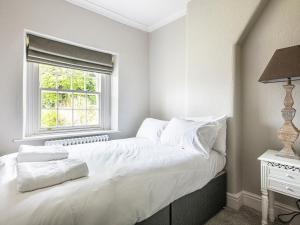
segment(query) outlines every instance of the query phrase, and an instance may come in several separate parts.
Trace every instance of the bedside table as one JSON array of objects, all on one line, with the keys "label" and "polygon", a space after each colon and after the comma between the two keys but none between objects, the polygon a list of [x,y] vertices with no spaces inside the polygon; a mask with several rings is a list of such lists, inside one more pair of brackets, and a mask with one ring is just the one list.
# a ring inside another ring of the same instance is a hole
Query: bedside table
[{"label": "bedside table", "polygon": [[300,160],[281,157],[276,155],[280,151],[268,150],[262,155],[257,159],[261,161],[261,181],[262,203],[262,225],[268,225],[268,213],[269,215],[269,219],[273,222],[275,218],[274,211],[274,192],[276,192],[292,197],[299,199],[300,197]]}]

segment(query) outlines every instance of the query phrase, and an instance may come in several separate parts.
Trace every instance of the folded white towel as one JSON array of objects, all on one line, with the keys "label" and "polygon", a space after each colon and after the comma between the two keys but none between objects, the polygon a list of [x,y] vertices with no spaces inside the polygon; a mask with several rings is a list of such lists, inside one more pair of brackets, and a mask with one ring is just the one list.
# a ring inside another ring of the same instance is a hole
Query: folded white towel
[{"label": "folded white towel", "polygon": [[21,145],[19,148],[19,152],[17,158],[18,162],[38,162],[56,160],[64,159],[68,158],[68,152],[61,146],[39,146]]},{"label": "folded white towel", "polygon": [[29,162],[17,163],[17,169],[18,177],[17,175],[18,189],[21,193],[22,192],[30,191],[62,183],[66,181],[75,179],[83,177],[88,175],[89,171],[86,163],[76,159],[66,159],[62,160],[53,161],[45,162]]}]

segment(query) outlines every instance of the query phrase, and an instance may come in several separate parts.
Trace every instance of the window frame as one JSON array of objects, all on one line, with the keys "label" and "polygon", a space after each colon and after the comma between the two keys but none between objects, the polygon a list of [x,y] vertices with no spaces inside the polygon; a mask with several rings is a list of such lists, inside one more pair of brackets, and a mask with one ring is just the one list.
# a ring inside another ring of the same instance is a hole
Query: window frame
[{"label": "window frame", "polygon": [[[80,91],[68,90],[60,90],[56,88],[54,89],[40,88],[39,81],[39,64],[35,63],[27,62],[27,68],[26,97],[25,101],[26,101],[25,107],[26,107],[24,135],[25,137],[29,137],[43,135],[47,135],[63,133],[62,134],[77,132],[102,131],[107,131],[111,129],[111,75],[100,74],[101,84],[101,91],[99,92]],[[95,125],[73,126],[55,127],[50,129],[41,127],[41,94],[43,90],[55,91],[57,93],[86,93],[84,94],[92,93],[99,94],[99,114],[98,116],[99,124]]]}]

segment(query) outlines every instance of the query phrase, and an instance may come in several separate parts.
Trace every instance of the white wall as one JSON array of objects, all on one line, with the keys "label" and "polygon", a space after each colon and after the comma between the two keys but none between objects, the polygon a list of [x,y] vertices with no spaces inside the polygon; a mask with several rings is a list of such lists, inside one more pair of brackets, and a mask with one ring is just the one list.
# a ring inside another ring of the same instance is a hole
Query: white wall
[{"label": "white wall", "polygon": [[236,64],[236,58],[238,50],[237,45],[247,29],[253,17],[264,1],[260,0],[193,0],[188,4],[187,23],[187,49],[188,53],[187,76],[187,115],[192,116],[219,115],[226,114],[230,117],[228,132],[228,162],[227,166],[228,176],[228,191],[234,193],[239,192],[242,186],[241,173],[241,152],[239,140],[239,123],[241,116],[239,100],[235,97],[240,95],[239,89],[235,87],[239,86],[238,71]]},{"label": "white wall", "polygon": [[114,137],[126,137],[134,135],[141,121],[149,115],[148,88],[148,34],[118,23],[99,15],[73,5],[63,0],[28,0],[24,1],[10,0],[0,0],[0,34],[1,38],[0,45],[0,59],[1,77],[0,88],[1,92],[0,99],[0,155],[16,151],[18,146],[11,141],[16,138],[21,138],[22,134],[22,91],[23,45],[24,29],[28,29],[33,31],[52,36],[76,43],[96,48],[119,53],[119,129],[122,132]]},{"label": "white wall", "polygon": [[185,112],[185,104],[184,100],[185,96],[185,59],[186,61],[185,52],[186,51],[185,44],[185,17],[183,17],[151,33],[149,39],[149,68],[150,90],[150,116],[165,119],[169,119],[174,116],[183,116]]},{"label": "white wall", "polygon": [[[281,145],[277,137],[277,130],[282,125],[281,110],[283,106],[284,91],[281,84],[261,84],[257,82],[272,55],[277,48],[300,44],[300,0],[273,0],[269,1],[249,0],[193,0],[189,3],[185,27],[182,19],[160,29],[150,35],[150,107],[152,115],[161,118],[169,118],[173,116],[179,116],[185,113],[184,106],[185,104],[187,114],[193,116],[227,114],[231,117],[228,130],[229,134],[228,177],[228,191],[234,193],[244,190],[260,195],[260,166],[257,157],[267,149],[280,149]],[[294,92],[295,108],[300,110],[300,81],[297,80]],[[280,196],[276,196],[281,202],[290,203],[294,201]],[[187,48],[186,65],[172,62],[183,61],[185,49]],[[300,128],[300,115],[296,114],[295,123]],[[299,139],[295,147],[300,151],[300,143]],[[185,92],[187,93],[186,99],[181,99]],[[186,36],[182,35],[185,28]],[[182,74],[186,69],[186,76]],[[185,39],[185,45],[181,42]]]},{"label": "white wall", "polygon": [[[260,195],[260,166],[256,158],[268,149],[279,149],[283,146],[277,138],[277,131],[283,123],[281,115],[281,110],[283,107],[283,100],[285,93],[282,87],[283,83],[265,84],[258,83],[258,80],[270,59],[276,49],[296,45],[300,45],[300,28],[299,24],[300,18],[300,0],[271,0],[268,4],[263,13],[249,34],[242,46],[242,85],[243,93],[242,98],[243,116],[242,131],[243,137],[242,142],[243,156],[242,160],[243,164],[243,189]],[[295,122],[296,126],[300,127],[300,81],[294,82],[296,86],[294,93],[295,107],[298,112],[295,117]],[[296,144],[296,149],[300,151],[300,141],[298,140]]]},{"label": "white wall", "polygon": [[228,162],[227,166],[228,176],[228,192],[238,193],[242,188],[242,170],[240,137],[241,111],[240,97],[241,93],[240,68],[240,43],[251,26],[257,14],[265,4],[265,0],[192,0],[188,5],[187,16],[160,29],[150,34],[149,64],[150,76],[150,108],[151,116],[163,119],[168,119],[174,116],[196,116],[219,115],[227,114],[230,118],[228,132]]}]

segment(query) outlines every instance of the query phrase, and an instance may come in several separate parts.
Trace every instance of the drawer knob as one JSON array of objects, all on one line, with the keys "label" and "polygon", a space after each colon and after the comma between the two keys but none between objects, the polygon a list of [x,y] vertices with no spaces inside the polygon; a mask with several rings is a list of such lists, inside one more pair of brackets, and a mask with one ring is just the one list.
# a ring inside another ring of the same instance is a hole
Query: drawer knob
[{"label": "drawer knob", "polygon": [[286,190],[290,191],[291,192],[295,191],[291,188],[287,186],[286,185]]},{"label": "drawer knob", "polygon": [[286,174],[286,177],[293,179],[294,177],[289,174]]}]

